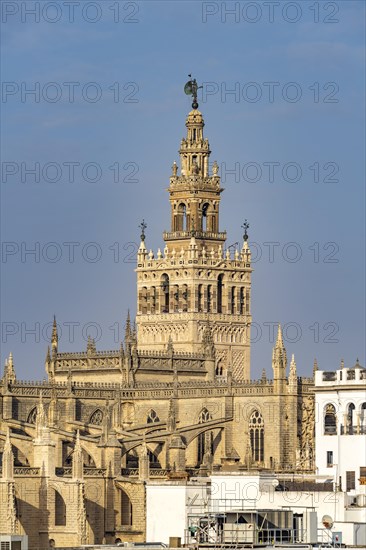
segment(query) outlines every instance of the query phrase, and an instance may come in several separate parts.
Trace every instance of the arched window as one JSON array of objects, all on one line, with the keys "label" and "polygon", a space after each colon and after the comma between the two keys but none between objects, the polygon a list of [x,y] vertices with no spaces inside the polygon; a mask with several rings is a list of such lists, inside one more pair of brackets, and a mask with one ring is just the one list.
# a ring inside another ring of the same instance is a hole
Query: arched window
[{"label": "arched window", "polygon": [[366,434],[366,402],[364,402],[361,406],[360,420],[361,428],[361,434]]},{"label": "arched window", "polygon": [[103,413],[100,409],[96,409],[92,414],[90,418],[89,423],[95,425],[102,425],[103,419]]},{"label": "arched window", "polygon": [[240,289],[240,314],[243,314],[244,312],[245,299],[244,298],[245,294],[244,293],[244,289],[242,286]]},{"label": "arched window", "polygon": [[202,284],[199,284],[198,287],[197,298],[197,302],[198,312],[202,312],[203,311],[202,302],[202,293],[203,295],[202,288]]},{"label": "arched window", "polygon": [[211,228],[213,233],[217,233],[217,220],[216,215],[212,215],[211,220],[212,228]]},{"label": "arched window", "polygon": [[337,426],[336,411],[334,405],[330,404],[325,405],[324,427],[324,434],[327,435],[335,435],[337,432]]},{"label": "arched window", "polygon": [[354,414],[355,406],[352,402],[348,405],[347,414],[347,432],[350,434],[356,433],[356,426],[354,426]]},{"label": "arched window", "polygon": [[155,313],[156,312],[157,302],[157,296],[156,287],[154,286],[152,287],[151,288],[151,313]]},{"label": "arched window", "polygon": [[31,424],[36,424],[37,412],[37,407],[33,407],[29,414],[28,415],[27,422]]},{"label": "arched window", "polygon": [[161,278],[161,288],[163,296],[162,305],[162,313],[168,313],[169,311],[169,277],[167,274],[163,274]]},{"label": "arched window", "polygon": [[188,287],[185,283],[182,287],[182,310],[183,312],[187,312],[188,310]]},{"label": "arched window", "polygon": [[179,308],[179,287],[178,285],[174,285],[173,288],[173,306],[174,304],[173,310],[174,312],[178,312]]},{"label": "arched window", "polygon": [[158,458],[156,454],[149,450],[148,451],[148,456],[149,460],[150,468],[161,468],[161,465]]},{"label": "arched window", "polygon": [[223,279],[224,275],[222,274],[221,273],[218,277],[217,286],[217,311],[218,313],[222,313],[222,303],[223,283]]},{"label": "arched window", "polygon": [[184,203],[180,203],[178,207],[177,226],[177,231],[187,231],[187,221],[186,206]]},{"label": "arched window", "polygon": [[208,219],[209,205],[210,204],[206,203],[202,206],[202,231],[208,231]]},{"label": "arched window", "polygon": [[259,411],[255,409],[250,418],[249,425],[250,445],[251,443],[252,460],[255,462],[264,462],[264,424],[263,419]]},{"label": "arched window", "polygon": [[152,408],[148,414],[147,419],[147,423],[155,423],[160,422],[160,420],[155,410],[153,409]]},{"label": "arched window", "polygon": [[131,500],[125,491],[121,489],[121,524],[122,526],[131,527],[133,524],[133,508]]},{"label": "arched window", "polygon": [[[202,463],[205,453],[208,452],[212,455],[213,453],[213,436],[212,432],[205,432],[198,435],[198,449],[197,454],[198,466]],[[213,419],[207,408],[203,408],[200,414],[198,421],[200,424],[205,423]]]},{"label": "arched window", "polygon": [[59,492],[55,490],[55,526],[66,526],[66,504],[62,496]]},{"label": "arched window", "polygon": [[137,469],[139,466],[139,457],[137,452],[136,449],[133,449],[127,453],[126,456],[126,468],[131,469]]},{"label": "arched window", "polygon": [[141,295],[140,310],[142,314],[146,314],[147,312],[147,297],[148,295],[146,286],[141,289]]},{"label": "arched window", "polygon": [[231,289],[231,313],[234,314],[235,312],[235,293],[236,289],[237,288],[233,287]]},{"label": "arched window", "polygon": [[211,312],[212,310],[212,285],[208,285],[207,288],[207,312]]}]

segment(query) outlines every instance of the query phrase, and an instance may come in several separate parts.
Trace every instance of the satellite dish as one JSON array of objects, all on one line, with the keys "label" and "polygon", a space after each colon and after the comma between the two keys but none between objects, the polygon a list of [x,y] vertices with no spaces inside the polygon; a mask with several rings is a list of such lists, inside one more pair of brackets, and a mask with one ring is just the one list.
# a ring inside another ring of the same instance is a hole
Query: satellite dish
[{"label": "satellite dish", "polygon": [[322,518],[322,523],[325,528],[330,529],[332,528],[334,522],[332,517],[328,515],[324,515]]},{"label": "satellite dish", "polygon": [[186,95],[192,95],[193,92],[192,87],[192,81],[188,81],[185,85],[184,87],[184,91]]},{"label": "satellite dish", "polygon": [[272,485],[274,488],[278,487],[279,483],[278,479],[274,479],[273,478]]}]

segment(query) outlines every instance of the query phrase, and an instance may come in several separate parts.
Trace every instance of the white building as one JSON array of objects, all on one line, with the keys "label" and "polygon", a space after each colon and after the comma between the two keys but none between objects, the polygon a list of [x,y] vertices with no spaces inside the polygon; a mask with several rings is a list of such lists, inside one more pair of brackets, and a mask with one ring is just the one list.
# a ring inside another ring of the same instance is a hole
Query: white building
[{"label": "white building", "polygon": [[366,498],[366,369],[362,368],[357,359],[356,365],[352,368],[345,368],[341,363],[341,368],[333,372],[315,371],[315,447],[317,474],[334,479],[340,491],[344,491],[362,503]]},{"label": "white building", "polygon": [[[148,481],[146,485],[147,537],[148,542],[163,542],[168,544],[170,537],[180,537],[182,541],[190,545],[201,544],[221,545],[225,543],[237,544],[245,542],[275,542],[280,543],[299,542],[308,543],[337,541],[352,545],[366,545],[366,506],[353,504],[353,498],[344,492],[334,491],[334,484],[316,483],[316,479],[306,479],[301,474],[282,475],[267,471],[255,472],[233,470],[213,474],[209,477],[192,478],[188,481]],[[331,518],[332,524],[329,529],[325,528],[324,517]]]}]

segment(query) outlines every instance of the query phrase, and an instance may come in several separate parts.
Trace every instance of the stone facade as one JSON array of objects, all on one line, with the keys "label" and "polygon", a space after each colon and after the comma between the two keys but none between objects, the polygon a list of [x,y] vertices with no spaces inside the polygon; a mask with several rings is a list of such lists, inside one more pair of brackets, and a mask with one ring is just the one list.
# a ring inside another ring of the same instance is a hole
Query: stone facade
[{"label": "stone facade", "polygon": [[56,319],[45,364],[48,379],[42,383],[17,380],[12,356],[7,360],[0,386],[0,451],[2,459],[2,475],[0,483],[0,531],[28,534],[31,549],[86,543],[145,540],[146,524],[145,488],[147,480],[182,479],[234,468],[308,472],[313,470],[314,396],[313,378],[298,379],[294,357],[287,374],[287,358],[280,327],[272,358],[273,379],[262,378],[256,381],[250,380],[251,262],[246,223],[243,244],[233,253],[225,249],[226,233],[219,231],[219,204],[222,190],[216,162],[209,174],[209,143],[203,136],[203,117],[196,108],[187,117],[187,134],[180,146],[181,175],[175,162],[170,180],[171,231],[164,233],[165,248],[155,255],[146,248],[144,222],[137,262],[137,305],[136,326],[127,318],[124,339],[118,350],[99,351],[90,339],[84,352],[68,353],[59,351]]}]

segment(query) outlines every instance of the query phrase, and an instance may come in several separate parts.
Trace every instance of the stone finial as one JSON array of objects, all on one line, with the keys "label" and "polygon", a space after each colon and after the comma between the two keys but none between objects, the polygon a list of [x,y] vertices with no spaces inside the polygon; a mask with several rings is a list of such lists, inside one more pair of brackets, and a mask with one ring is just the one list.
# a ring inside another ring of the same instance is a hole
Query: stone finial
[{"label": "stone finial", "polygon": [[158,248],[157,255],[157,259],[162,259],[162,253],[160,248]]},{"label": "stone finial", "polygon": [[167,431],[172,432],[176,431],[176,420],[175,407],[175,403],[172,397],[169,401],[169,407],[167,423]]},{"label": "stone finial", "polygon": [[145,440],[145,436],[144,434],[144,439],[141,446],[139,453],[139,480],[142,481],[147,481],[149,478],[149,459],[147,445]]},{"label": "stone finial", "polygon": [[344,360],[342,358],[341,361],[340,367],[342,370],[345,366]]},{"label": "stone finial", "polygon": [[6,437],[3,451],[2,468],[2,479],[9,481],[13,480],[14,474],[14,455],[12,449],[10,437],[10,429],[8,426],[6,432]]},{"label": "stone finial", "polygon": [[37,405],[36,426],[35,424],[36,432],[36,437],[35,439],[37,443],[48,442],[50,438],[48,423],[48,421],[43,401],[43,395],[41,389],[39,396],[39,401]]},{"label": "stone finial", "polygon": [[6,359],[4,367],[4,378],[7,382],[8,383],[14,382],[16,379],[16,375],[13,360],[13,356],[11,352],[10,353],[8,359]]},{"label": "stone finial", "polygon": [[130,312],[128,308],[128,310],[126,319],[125,330],[125,342],[130,341],[132,336],[131,329]]},{"label": "stone finial", "polygon": [[293,384],[297,382],[297,370],[296,366],[295,357],[293,353],[292,355],[292,360],[291,358],[289,377],[290,383],[292,383]]},{"label": "stone finial", "polygon": [[57,327],[56,316],[54,315],[52,332],[51,343],[52,350],[53,354],[57,354],[58,348],[58,331]]},{"label": "stone finial", "polygon": [[83,480],[83,453],[80,441],[80,434],[79,429],[77,431],[75,444],[74,449],[72,456],[72,476],[74,480]]},{"label": "stone finial", "polygon": [[52,383],[51,392],[51,398],[48,411],[48,422],[50,426],[55,427],[58,425],[58,404],[56,388],[54,384],[55,383]]},{"label": "stone finial", "polygon": [[217,161],[215,160],[213,164],[212,171],[213,176],[217,176],[218,175],[219,167]]},{"label": "stone finial", "polygon": [[266,369],[264,368],[263,367],[261,379],[262,383],[266,383],[267,382]]},{"label": "stone finial", "polygon": [[164,255],[165,259],[168,259],[169,257],[169,250],[167,245],[165,245],[164,250]]},{"label": "stone finial", "polygon": [[277,340],[276,343],[276,347],[284,347],[282,332],[282,329],[280,323],[278,326]]},{"label": "stone finial", "polygon": [[172,166],[172,176],[175,177],[177,176],[178,168],[176,161],[175,160]]},{"label": "stone finial", "polygon": [[92,354],[96,352],[96,349],[95,340],[89,336],[88,335],[87,346],[87,352],[88,354]]},{"label": "stone finial", "polygon": [[151,248],[148,255],[148,257],[150,261],[154,259],[154,254]]},{"label": "stone finial", "polygon": [[315,373],[318,369],[318,365],[317,360],[318,359],[314,358],[313,369],[313,378],[315,375]]}]

